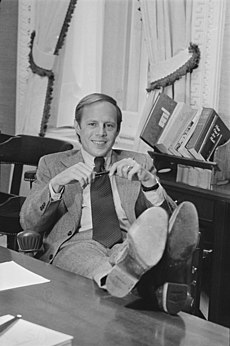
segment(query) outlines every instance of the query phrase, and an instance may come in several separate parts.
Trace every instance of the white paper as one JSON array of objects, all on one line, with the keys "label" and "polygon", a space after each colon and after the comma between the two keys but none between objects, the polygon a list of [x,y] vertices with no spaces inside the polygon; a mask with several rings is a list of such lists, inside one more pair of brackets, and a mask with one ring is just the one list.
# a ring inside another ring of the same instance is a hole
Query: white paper
[{"label": "white paper", "polygon": [[[72,341],[73,337],[69,335],[47,328],[37,324],[32,323],[23,319],[19,319],[2,335],[0,337],[0,345],[3,346],[54,346],[52,345],[67,346],[72,345]],[[14,316],[11,315],[0,316],[0,324],[4,323]]]},{"label": "white paper", "polygon": [[51,281],[30,271],[19,265],[13,261],[11,261],[9,262],[0,263],[0,291],[31,285],[32,285],[43,283]]}]

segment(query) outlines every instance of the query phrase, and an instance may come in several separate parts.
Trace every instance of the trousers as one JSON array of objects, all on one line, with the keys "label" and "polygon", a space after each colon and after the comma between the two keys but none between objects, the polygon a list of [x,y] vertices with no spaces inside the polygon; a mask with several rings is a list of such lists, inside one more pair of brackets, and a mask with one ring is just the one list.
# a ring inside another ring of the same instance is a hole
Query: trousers
[{"label": "trousers", "polygon": [[126,241],[120,244],[116,244],[110,249],[105,247],[98,242],[92,239],[92,230],[77,233],[67,242],[62,246],[53,261],[54,265],[65,270],[75,273],[94,280],[101,288],[101,279],[107,275],[111,270],[113,266],[117,261],[126,247],[127,246]]}]

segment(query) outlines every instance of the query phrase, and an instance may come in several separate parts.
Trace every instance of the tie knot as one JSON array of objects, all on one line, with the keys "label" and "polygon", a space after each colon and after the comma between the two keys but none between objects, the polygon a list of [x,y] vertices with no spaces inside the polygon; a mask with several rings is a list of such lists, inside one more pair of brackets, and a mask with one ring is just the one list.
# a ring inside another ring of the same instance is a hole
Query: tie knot
[{"label": "tie knot", "polygon": [[95,157],[94,161],[95,165],[95,169],[94,167],[95,172],[99,173],[100,172],[104,171],[105,167],[104,168],[105,162],[105,161],[104,157]]}]

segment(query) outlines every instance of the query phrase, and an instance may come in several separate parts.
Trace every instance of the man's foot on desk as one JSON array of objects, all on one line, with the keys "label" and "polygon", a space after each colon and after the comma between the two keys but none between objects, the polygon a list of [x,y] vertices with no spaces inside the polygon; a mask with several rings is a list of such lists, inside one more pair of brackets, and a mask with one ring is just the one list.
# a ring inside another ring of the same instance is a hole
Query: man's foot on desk
[{"label": "man's foot on desk", "polygon": [[195,206],[190,202],[186,201],[181,203],[174,211],[172,215],[169,220],[169,232],[167,244],[166,249],[167,265],[170,266],[180,265],[188,260],[192,255],[196,247],[198,242],[199,232],[199,228],[198,215]]},{"label": "man's foot on desk", "polygon": [[143,212],[130,228],[127,237],[127,242],[128,246],[126,252],[115,265],[112,270],[108,275],[106,281],[106,288],[111,295],[118,297],[125,297],[134,287],[144,273],[159,262],[164,252],[167,238],[168,228],[168,216],[165,210],[159,207],[152,207]]},{"label": "man's foot on desk", "polygon": [[174,315],[178,314],[181,311],[186,307],[188,296],[188,285],[184,284],[174,283],[165,283],[164,285],[158,288],[155,292],[156,297],[159,309],[169,314]]}]

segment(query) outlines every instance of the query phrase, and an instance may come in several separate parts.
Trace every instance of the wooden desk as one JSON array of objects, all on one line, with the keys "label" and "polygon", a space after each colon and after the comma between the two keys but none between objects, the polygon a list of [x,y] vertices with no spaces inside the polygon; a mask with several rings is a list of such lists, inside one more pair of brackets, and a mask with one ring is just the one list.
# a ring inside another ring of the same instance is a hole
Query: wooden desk
[{"label": "wooden desk", "polygon": [[209,301],[208,320],[214,322],[230,328],[230,272],[229,268],[230,258],[230,184],[215,188],[215,190],[207,190],[164,179],[162,174],[161,182],[171,197],[179,202],[187,200],[194,203],[198,211],[200,228],[203,246],[210,253],[202,262],[203,268],[201,278],[201,288],[205,290],[209,297]]},{"label": "wooden desk", "polygon": [[52,281],[38,285],[23,287],[0,292],[0,315],[21,313],[24,319],[74,336],[73,345],[88,346],[95,345],[99,346],[122,345],[126,346],[133,345],[156,345],[186,346],[190,345],[203,346],[229,346],[229,329],[182,312],[177,316],[170,316],[161,312],[151,311],[148,306],[144,306],[142,301],[132,295],[122,299],[112,297],[106,292],[98,288],[93,281],[71,273],[64,271],[35,259],[2,247],[0,247],[0,262],[13,260],[24,267]]},{"label": "wooden desk", "polygon": [[193,166],[198,166],[204,168],[210,168],[213,164],[208,162],[193,160],[165,154],[160,154],[149,150],[149,154],[153,159],[158,172],[163,168],[169,168],[168,173],[158,173],[162,184],[166,189],[170,196],[179,203],[186,200],[194,203],[198,211],[201,236],[201,241],[206,253],[210,254],[201,261],[201,284],[201,289],[209,296],[208,320],[214,322],[230,328],[230,272],[229,268],[230,258],[230,184],[219,186],[215,185],[212,190],[208,190],[181,183],[176,183],[177,167],[179,163],[184,165]]}]

